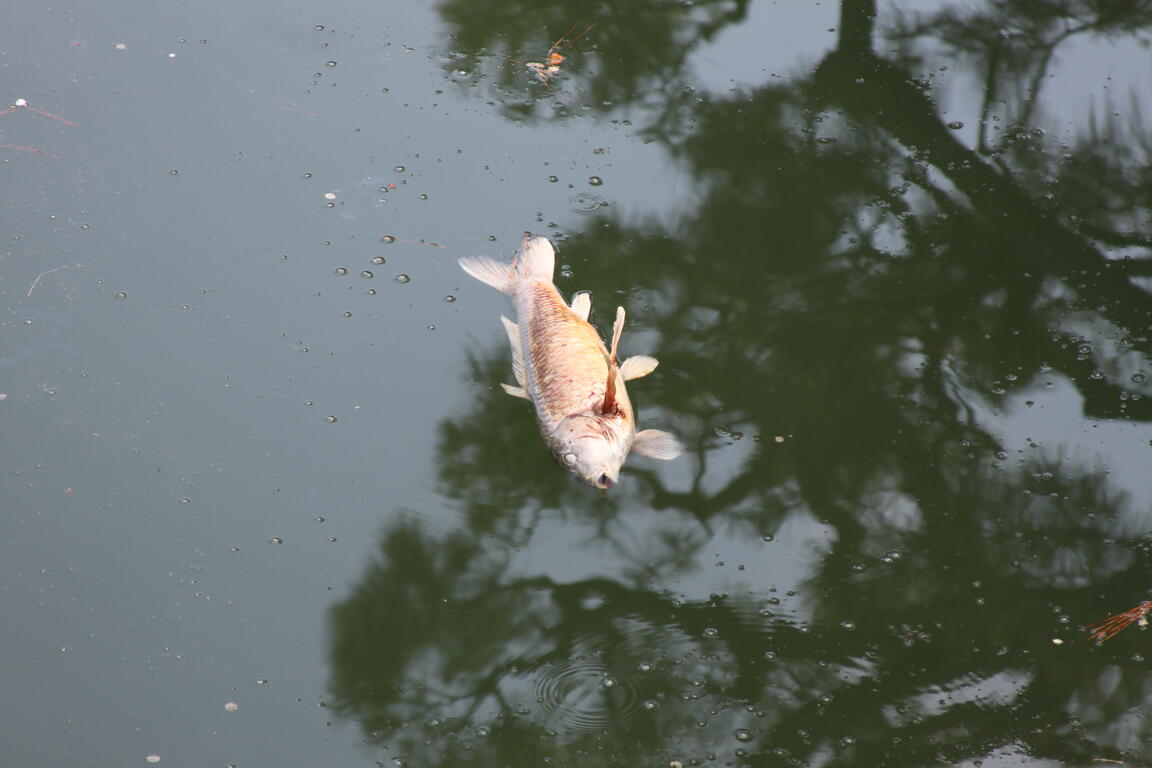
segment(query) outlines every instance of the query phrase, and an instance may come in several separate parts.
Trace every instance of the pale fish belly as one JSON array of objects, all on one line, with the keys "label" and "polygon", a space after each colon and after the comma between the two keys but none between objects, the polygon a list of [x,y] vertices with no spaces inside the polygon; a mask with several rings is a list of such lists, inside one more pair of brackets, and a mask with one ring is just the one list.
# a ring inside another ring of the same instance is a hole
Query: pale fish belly
[{"label": "pale fish belly", "polygon": [[[596,329],[573,312],[550,281],[534,280],[521,285],[517,292],[516,303],[529,395],[535,405],[542,429],[548,433],[567,417],[575,414],[594,413],[604,399],[608,373],[607,351]],[[622,423],[632,423],[632,411],[624,387],[623,379],[617,374],[616,389]]]}]

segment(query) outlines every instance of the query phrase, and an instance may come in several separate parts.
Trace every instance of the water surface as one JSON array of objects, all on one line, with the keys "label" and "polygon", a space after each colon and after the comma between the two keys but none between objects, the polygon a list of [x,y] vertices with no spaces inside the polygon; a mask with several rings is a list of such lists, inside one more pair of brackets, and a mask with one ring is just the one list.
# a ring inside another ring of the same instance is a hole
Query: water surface
[{"label": "water surface", "polygon": [[[326,9],[251,1],[239,5],[10,7],[0,44],[10,103],[27,102],[0,117],[4,243],[0,253],[0,490],[4,508],[0,587],[7,627],[0,657],[0,762],[6,765],[664,765],[841,766],[1149,764],[1147,634],[1134,627],[1099,645],[1082,629],[1148,597],[1152,440],[1148,189],[1151,13],[1144,5],[716,2],[599,5],[448,0],[435,6],[388,2]],[[511,364],[498,318],[507,300],[460,272],[455,259],[473,253],[508,259],[525,229],[549,235],[559,247],[561,291],[591,290],[594,323],[606,330],[619,303],[629,310],[623,352],[659,356],[661,367],[630,387],[642,424],[677,432],[689,449],[674,463],[633,458],[609,495],[574,483],[547,457],[526,404],[502,394]],[[565,57],[546,78],[534,67],[552,52]]]}]

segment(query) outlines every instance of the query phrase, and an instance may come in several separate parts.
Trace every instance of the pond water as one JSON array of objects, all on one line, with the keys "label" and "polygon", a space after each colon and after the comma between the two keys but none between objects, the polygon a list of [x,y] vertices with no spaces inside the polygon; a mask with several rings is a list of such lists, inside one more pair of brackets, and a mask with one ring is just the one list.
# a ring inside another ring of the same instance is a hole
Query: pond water
[{"label": "pond water", "polygon": [[[440,3],[156,3],[8,5],[0,47],[9,110],[0,115],[0,531],[0,602],[7,620],[0,650],[0,764],[9,765],[691,766],[1152,765],[1150,637],[1136,625],[1097,643],[1084,628],[1143,604],[1152,585],[1152,204],[1148,115],[1152,113],[1152,11],[1147,4],[707,0],[627,4],[446,0]],[[557,244],[561,292],[592,291],[592,322],[607,333],[617,304],[629,311],[622,351],[659,357],[660,368],[629,386],[642,425],[676,432],[688,450],[671,463],[633,456],[609,493],[578,484],[547,456],[528,405],[501,392],[512,365],[499,318],[508,300],[458,269],[462,255],[509,259],[526,230]]]}]

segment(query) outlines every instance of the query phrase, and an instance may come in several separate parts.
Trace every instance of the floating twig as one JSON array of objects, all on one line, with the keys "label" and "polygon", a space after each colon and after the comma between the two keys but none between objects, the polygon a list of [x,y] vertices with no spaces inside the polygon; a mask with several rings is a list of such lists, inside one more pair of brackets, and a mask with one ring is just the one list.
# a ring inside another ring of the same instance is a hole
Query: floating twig
[{"label": "floating twig", "polygon": [[28,104],[26,99],[18,98],[15,103],[6,109],[0,111],[0,115],[5,115],[20,109],[26,109],[37,114],[45,116],[69,126],[77,128],[77,124],[54,114],[33,107]]},{"label": "floating twig", "polygon": [[422,245],[441,248],[446,248],[447,246],[435,242],[422,239],[417,240],[411,239],[401,238],[391,235],[385,235],[381,237],[381,241],[386,244],[394,242],[402,242],[412,244]]},{"label": "floating twig", "polygon": [[283,102],[283,104],[276,104],[275,107],[284,111],[294,113],[304,114],[310,117],[316,117],[317,113],[304,109],[291,100],[281,97],[276,97],[276,101]]},{"label": "floating twig", "polygon": [[1141,603],[1132,609],[1115,615],[1095,624],[1084,627],[1089,632],[1092,639],[1100,643],[1104,642],[1132,624],[1137,623],[1142,626],[1146,626],[1148,622],[1146,615],[1152,611],[1152,600]]},{"label": "floating twig", "polygon": [[33,291],[39,282],[44,276],[63,269],[69,265],[63,265],[58,267],[41,273],[35,278],[28,291],[26,297],[30,297]]},{"label": "floating twig", "polygon": [[33,147],[11,144],[2,144],[0,148],[39,154],[45,155],[56,159],[60,159],[60,156],[42,149]]}]

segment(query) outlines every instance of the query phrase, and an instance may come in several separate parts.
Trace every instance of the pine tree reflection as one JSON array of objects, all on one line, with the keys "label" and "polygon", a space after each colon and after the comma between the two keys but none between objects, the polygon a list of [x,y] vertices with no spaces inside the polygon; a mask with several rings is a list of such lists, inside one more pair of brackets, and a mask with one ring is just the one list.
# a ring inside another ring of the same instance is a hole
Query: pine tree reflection
[{"label": "pine tree reflection", "polygon": [[[674,420],[692,448],[676,484],[642,462],[630,467],[618,492],[598,498],[551,467],[523,405],[490,386],[507,376],[504,348],[472,362],[478,402],[441,425],[442,491],[465,512],[462,530],[434,535],[409,522],[383,532],[381,553],[353,595],[333,610],[332,688],[335,708],[412,765],[657,765],[675,759],[754,765],[927,765],[1014,753],[1071,764],[1107,759],[1147,765],[1149,675],[1141,655],[1147,637],[1133,631],[1096,648],[1077,628],[1145,594],[1152,546],[1122,488],[1084,455],[1041,450],[1001,456],[988,420],[1061,374],[1075,385],[1087,416],[1152,421],[1145,393],[1152,299],[1140,279],[1148,275],[1149,148],[1111,140],[1126,127],[1107,121],[1066,150],[1030,128],[1037,86],[1068,32],[1124,34],[1152,23],[1152,7],[1142,2],[997,4],[980,11],[947,9],[893,31],[901,52],[890,60],[874,53],[875,4],[868,0],[845,0],[838,44],[810,78],[720,99],[669,99],[656,131],[697,179],[701,203],[677,229],[609,220],[566,246],[565,258],[576,265],[610,252],[623,267],[579,286],[607,296],[623,282],[654,298],[650,311],[633,311],[634,327],[658,334],[659,374],[637,387],[636,401]],[[835,540],[789,605],[770,606],[763,584],[704,601],[652,590],[652,575],[673,562],[689,570],[709,554],[691,528],[745,539],[773,531],[796,515],[810,515],[835,530]],[[944,45],[965,53],[973,70],[988,74],[984,105],[1003,101],[1018,129],[1010,139],[963,145],[914,76],[917,49]],[[589,524],[627,565],[602,577],[565,581],[523,573],[512,565],[512,547],[530,547],[542,518]],[[603,721],[585,730],[535,700],[540,679],[577,661],[614,685],[582,692]],[[640,546],[622,536],[613,521],[649,508],[665,510],[666,520]],[[447,3],[444,14],[473,36],[461,41],[477,56],[497,27],[462,23],[466,3]],[[639,60],[675,45],[659,14],[634,54]],[[627,93],[637,82],[625,65],[598,73],[606,92]],[[760,441],[737,462],[719,460],[734,430]],[[571,10],[531,5],[520,33]]]}]

